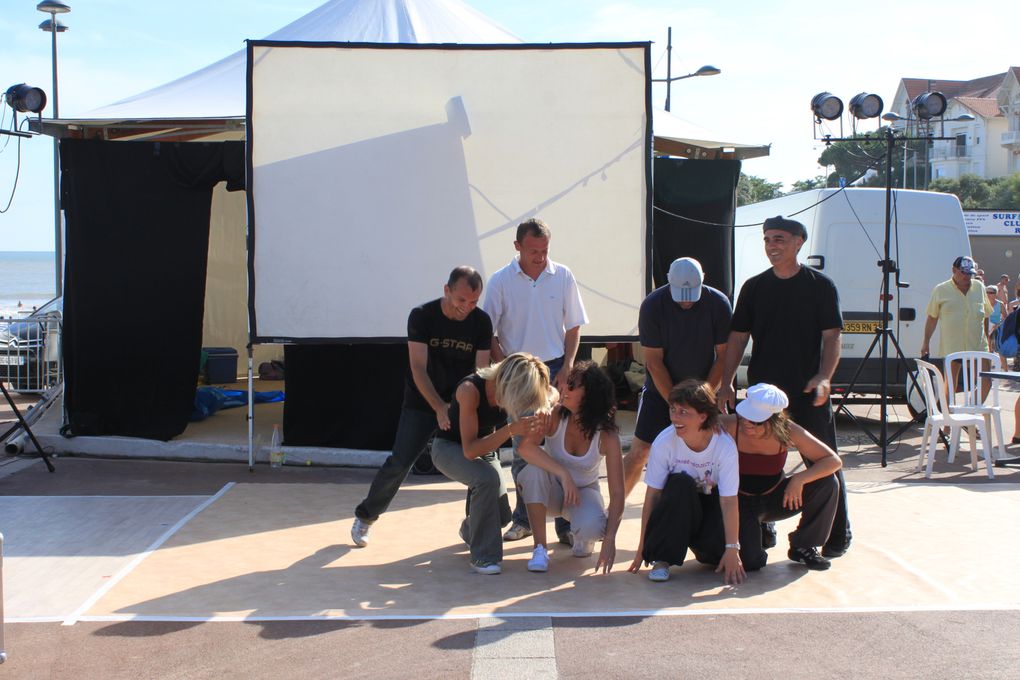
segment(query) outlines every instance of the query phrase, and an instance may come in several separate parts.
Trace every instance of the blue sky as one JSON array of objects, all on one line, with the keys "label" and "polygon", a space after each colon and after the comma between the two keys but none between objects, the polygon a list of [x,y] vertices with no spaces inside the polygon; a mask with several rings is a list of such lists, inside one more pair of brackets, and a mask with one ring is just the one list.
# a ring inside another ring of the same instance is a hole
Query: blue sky
[{"label": "blue sky", "polygon": [[[968,79],[1000,72],[1020,63],[1014,31],[1017,14],[1015,0],[991,0],[978,4],[911,0],[872,6],[792,0],[783,3],[718,0],[701,5],[653,0],[468,0],[472,6],[529,42],[618,41],[654,41],[652,56],[656,77],[665,77],[666,27],[673,26],[673,72],[681,75],[709,63],[722,69],[722,74],[673,84],[672,112],[731,141],[773,144],[771,157],[745,162],[744,172],[787,184],[822,173],[815,161],[823,148],[814,140],[808,103],[813,95],[826,89],[847,100],[859,91],[874,91],[889,103],[901,77]],[[73,12],[61,18],[71,29],[58,36],[61,114],[68,118],[183,76],[240,49],[245,38],[261,38],[322,4],[324,0],[177,0],[173,2],[130,2],[123,0],[66,0]],[[10,211],[0,215],[0,250],[53,250],[52,197],[52,146],[48,137],[22,141],[21,175]],[[36,28],[47,16],[35,10],[35,0],[4,0],[0,24],[0,90],[23,81],[51,91],[50,35]],[[0,207],[5,206],[13,185],[17,153],[13,140],[0,152]],[[661,107],[665,86],[655,86],[655,102]]]}]

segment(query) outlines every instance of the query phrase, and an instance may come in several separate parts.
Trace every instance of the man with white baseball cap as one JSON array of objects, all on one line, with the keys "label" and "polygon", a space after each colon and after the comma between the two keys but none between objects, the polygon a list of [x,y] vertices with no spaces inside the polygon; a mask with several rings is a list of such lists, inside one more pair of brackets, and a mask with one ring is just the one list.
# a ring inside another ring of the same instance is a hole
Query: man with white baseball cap
[{"label": "man with white baseball cap", "polygon": [[718,387],[732,312],[728,299],[719,290],[704,284],[704,274],[700,262],[688,256],[673,260],[668,272],[667,283],[649,294],[641,305],[639,315],[639,333],[647,374],[639,405],[635,435],[629,452],[624,460],[625,492],[629,493],[639,478],[648,458],[650,446],[658,434],[670,426],[668,395],[675,385],[688,378],[695,378],[707,382],[714,388]]},{"label": "man with white baseball cap", "polygon": [[[782,390],[772,384],[760,383],[748,388],[746,398],[735,406],[736,415],[721,416],[720,421],[735,441],[738,452],[740,481],[738,496],[740,525],[740,557],[746,571],[755,571],[765,566],[768,556],[764,548],[760,523],[777,521],[800,514],[800,520],[796,530],[789,535],[790,545],[788,557],[812,570],[827,570],[831,564],[818,550],[828,539],[837,507],[840,487],[835,475],[841,468],[841,461],[834,451],[802,427],[788,419],[785,412],[790,400]],[[800,471],[786,478],[784,471],[789,447],[795,447],[807,463]]]}]

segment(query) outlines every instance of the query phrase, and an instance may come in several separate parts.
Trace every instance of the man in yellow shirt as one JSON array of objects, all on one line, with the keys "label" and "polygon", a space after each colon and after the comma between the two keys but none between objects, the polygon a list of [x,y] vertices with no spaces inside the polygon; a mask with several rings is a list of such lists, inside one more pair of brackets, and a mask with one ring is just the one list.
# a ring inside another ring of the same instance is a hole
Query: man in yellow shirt
[{"label": "man in yellow shirt", "polygon": [[[985,321],[994,310],[988,301],[983,283],[973,278],[976,273],[975,261],[969,256],[960,256],[953,262],[951,279],[936,285],[932,292],[926,311],[927,317],[921,349],[921,357],[929,355],[929,345],[931,337],[938,325],[941,329],[938,356],[942,358],[953,352],[964,351],[989,351],[987,337],[984,331]],[[955,385],[958,379],[960,364],[954,361],[949,385]],[[986,397],[991,381],[984,381],[982,398]]]}]

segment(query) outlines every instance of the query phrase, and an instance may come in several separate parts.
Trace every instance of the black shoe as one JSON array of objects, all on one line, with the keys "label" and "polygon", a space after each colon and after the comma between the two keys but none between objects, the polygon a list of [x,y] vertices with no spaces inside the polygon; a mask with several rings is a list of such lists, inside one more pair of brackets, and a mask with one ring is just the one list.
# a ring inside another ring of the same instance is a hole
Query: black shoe
[{"label": "black shoe", "polygon": [[819,554],[816,548],[795,548],[791,547],[788,552],[788,557],[793,561],[803,564],[810,570],[826,570],[830,568],[831,562],[827,559]]},{"label": "black shoe", "polygon": [[777,534],[774,522],[762,522],[760,526],[761,527],[762,547],[765,549],[771,549],[777,545]]},{"label": "black shoe", "polygon": [[564,534],[558,534],[558,542],[563,545],[568,546],[573,546],[573,534],[568,532]]},{"label": "black shoe", "polygon": [[848,550],[852,542],[849,539],[844,542],[838,542],[826,543],[823,547],[821,551],[822,556],[829,558],[837,558],[843,556]]}]

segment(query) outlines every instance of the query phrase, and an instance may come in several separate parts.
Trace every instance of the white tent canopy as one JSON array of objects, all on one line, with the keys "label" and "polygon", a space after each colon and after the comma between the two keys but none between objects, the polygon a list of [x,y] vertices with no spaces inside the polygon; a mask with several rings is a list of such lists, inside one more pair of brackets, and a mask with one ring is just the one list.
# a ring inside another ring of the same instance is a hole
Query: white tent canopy
[{"label": "white tent canopy", "polygon": [[[282,41],[394,43],[521,43],[521,39],[459,0],[332,0],[264,38]],[[164,85],[90,112],[85,118],[122,120],[215,118],[242,117],[245,112],[246,53],[243,49],[200,70]]]},{"label": "white tent canopy", "polygon": [[[199,70],[166,84],[90,112],[78,119],[65,121],[86,127],[98,125],[110,126],[125,121],[176,121],[178,125],[127,124],[112,134],[108,128],[103,137],[126,139],[242,139],[246,97],[245,89],[246,59],[244,49]],[[267,36],[267,40],[320,42],[501,44],[524,42],[520,38],[459,0],[330,0],[315,10]],[[653,117],[656,153],[699,159],[730,158],[745,159],[769,155],[769,146],[722,141],[729,137],[704,129],[657,108]],[[216,121],[204,128],[202,121]]]}]

